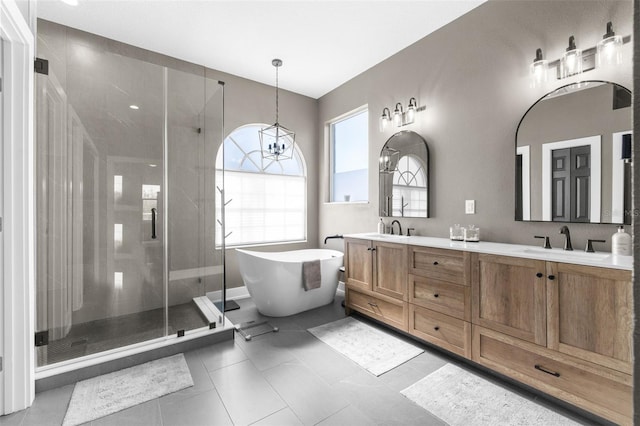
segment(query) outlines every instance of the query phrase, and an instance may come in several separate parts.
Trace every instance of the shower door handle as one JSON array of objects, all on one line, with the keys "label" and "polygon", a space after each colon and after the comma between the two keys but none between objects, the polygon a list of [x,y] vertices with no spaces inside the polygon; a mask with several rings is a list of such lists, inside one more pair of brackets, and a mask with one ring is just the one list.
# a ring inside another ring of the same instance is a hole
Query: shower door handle
[{"label": "shower door handle", "polygon": [[157,238],[156,229],[156,225],[157,209],[155,208],[151,208],[151,236],[152,240]]}]

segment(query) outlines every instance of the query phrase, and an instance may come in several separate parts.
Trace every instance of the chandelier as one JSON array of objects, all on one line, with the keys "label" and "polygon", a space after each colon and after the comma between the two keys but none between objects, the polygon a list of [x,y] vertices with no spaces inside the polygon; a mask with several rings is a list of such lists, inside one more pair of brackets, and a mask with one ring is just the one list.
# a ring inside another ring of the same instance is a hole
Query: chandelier
[{"label": "chandelier", "polygon": [[264,128],[259,131],[259,135],[262,153],[263,158],[277,161],[291,159],[294,153],[295,133],[279,124],[279,101],[278,78],[278,68],[282,66],[283,62],[279,59],[273,59],[272,64],[276,69],[276,119],[274,125]]}]

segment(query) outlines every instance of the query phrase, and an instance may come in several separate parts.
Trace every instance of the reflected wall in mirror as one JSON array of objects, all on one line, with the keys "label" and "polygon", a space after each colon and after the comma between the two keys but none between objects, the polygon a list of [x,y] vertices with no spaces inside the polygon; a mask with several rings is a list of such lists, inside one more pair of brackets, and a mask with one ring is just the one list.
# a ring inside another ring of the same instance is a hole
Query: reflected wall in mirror
[{"label": "reflected wall in mirror", "polygon": [[381,151],[379,162],[379,194],[380,198],[379,215],[385,217],[428,217],[429,205],[428,171],[429,165],[429,155],[427,143],[421,136],[412,131],[402,131],[395,134],[388,139]]},{"label": "reflected wall in mirror", "polygon": [[544,221],[631,224],[631,205],[630,164],[623,159],[623,139],[629,139],[632,131],[631,91],[614,83],[599,81],[585,81],[562,87],[544,96],[531,106],[520,121],[516,135],[516,196],[515,219],[522,221]]}]

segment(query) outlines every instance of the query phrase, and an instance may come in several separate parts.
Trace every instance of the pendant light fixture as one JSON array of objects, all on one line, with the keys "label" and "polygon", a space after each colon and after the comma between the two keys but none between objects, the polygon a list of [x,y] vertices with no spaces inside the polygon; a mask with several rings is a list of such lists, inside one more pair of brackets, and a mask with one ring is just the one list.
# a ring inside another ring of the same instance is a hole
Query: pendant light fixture
[{"label": "pendant light fixture", "polygon": [[294,156],[295,133],[279,124],[279,99],[278,76],[278,68],[282,66],[283,62],[279,59],[273,59],[272,64],[276,69],[276,120],[274,125],[264,128],[259,131],[259,135],[262,153],[263,158],[277,161],[290,159]]}]

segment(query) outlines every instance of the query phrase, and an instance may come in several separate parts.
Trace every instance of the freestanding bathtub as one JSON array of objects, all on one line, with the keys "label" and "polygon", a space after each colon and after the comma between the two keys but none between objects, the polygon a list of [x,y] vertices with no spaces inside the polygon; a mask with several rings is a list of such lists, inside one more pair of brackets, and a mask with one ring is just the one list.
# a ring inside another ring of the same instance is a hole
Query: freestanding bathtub
[{"label": "freestanding bathtub", "polygon": [[[236,249],[239,268],[243,281],[259,312],[264,315],[276,317],[288,316],[331,303],[335,296],[338,284],[339,269],[343,263],[343,253],[335,250],[323,249],[310,249],[280,252],[259,252],[240,249]],[[303,288],[302,267],[304,261],[320,260],[321,280],[320,287],[307,291]]]}]

